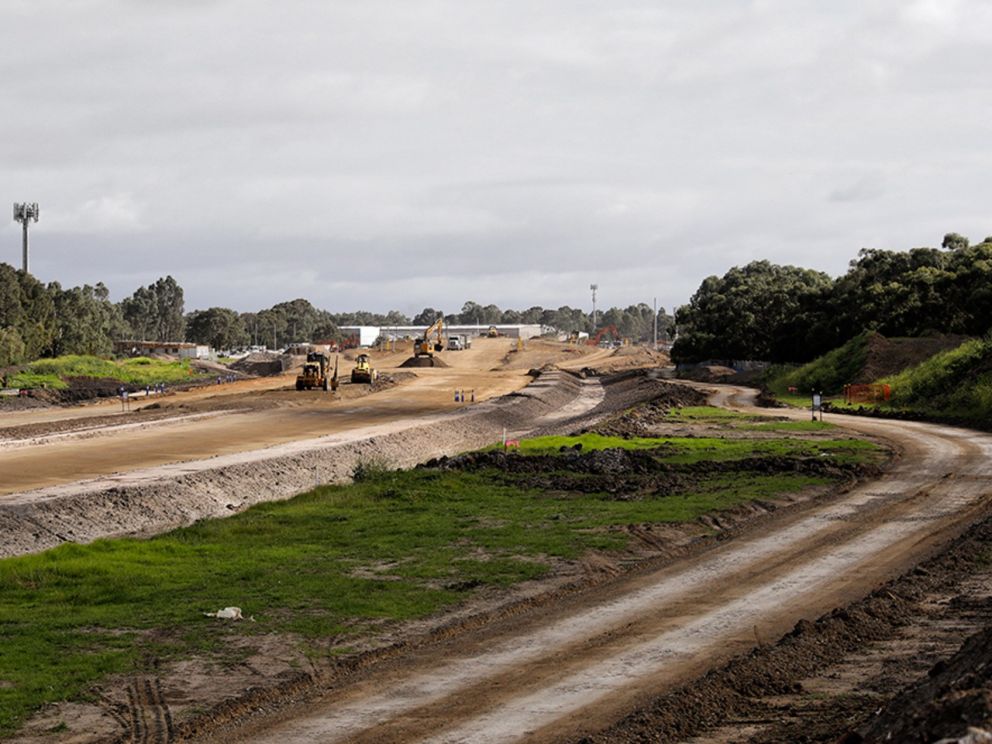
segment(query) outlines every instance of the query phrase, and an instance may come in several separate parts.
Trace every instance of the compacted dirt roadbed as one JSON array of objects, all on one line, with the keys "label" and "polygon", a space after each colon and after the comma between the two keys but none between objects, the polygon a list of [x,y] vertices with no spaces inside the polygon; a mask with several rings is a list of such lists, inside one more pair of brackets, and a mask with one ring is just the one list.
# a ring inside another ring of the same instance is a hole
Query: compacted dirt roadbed
[{"label": "compacted dirt roadbed", "polygon": [[[584,382],[569,374],[553,372],[534,382],[528,366],[558,359],[567,368],[598,360],[614,367],[644,359],[610,359],[612,351],[534,341],[521,351],[505,339],[480,339],[470,351],[445,353],[445,368],[418,369],[416,375],[394,369],[408,353],[377,354],[376,367],[391,369],[394,382],[370,393],[368,386],[343,384],[338,394],[292,390],[292,376],[240,382],[151,401],[151,412],[114,417],[114,404],[99,404],[82,409],[32,410],[5,416],[0,442],[0,557],[42,550],[66,541],[84,542],[110,535],[158,532],[206,517],[224,516],[259,502],[287,498],[321,483],[346,481],[358,460],[379,458],[397,468],[497,441],[505,428],[516,434],[588,411],[600,403],[603,393],[595,379]],[[346,378],[351,363],[344,355],[340,365]],[[464,400],[455,400],[455,391],[465,391]]]},{"label": "compacted dirt roadbed", "polygon": [[[270,718],[260,716],[249,726],[216,739],[270,742],[352,741],[385,742],[429,741],[437,742],[568,741],[594,734],[665,692],[751,648],[778,638],[796,624],[858,599],[921,560],[986,514],[992,492],[992,436],[944,427],[858,419],[843,424],[893,443],[903,455],[886,475],[836,498],[787,513],[761,531],[716,545],[698,557],[631,576],[468,636],[425,648],[358,674],[322,699]],[[739,407],[747,407],[752,393],[724,387],[722,397]]]}]

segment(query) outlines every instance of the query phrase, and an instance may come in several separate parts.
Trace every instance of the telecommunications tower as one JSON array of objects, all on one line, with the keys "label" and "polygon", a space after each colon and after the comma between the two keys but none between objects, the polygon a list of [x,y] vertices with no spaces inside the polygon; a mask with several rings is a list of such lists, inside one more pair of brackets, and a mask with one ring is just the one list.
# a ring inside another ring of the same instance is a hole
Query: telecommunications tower
[{"label": "telecommunications tower", "polygon": [[14,220],[22,224],[23,232],[23,271],[27,274],[29,269],[28,254],[28,226],[31,221],[37,222],[39,218],[39,208],[38,203],[13,203],[13,216]]}]

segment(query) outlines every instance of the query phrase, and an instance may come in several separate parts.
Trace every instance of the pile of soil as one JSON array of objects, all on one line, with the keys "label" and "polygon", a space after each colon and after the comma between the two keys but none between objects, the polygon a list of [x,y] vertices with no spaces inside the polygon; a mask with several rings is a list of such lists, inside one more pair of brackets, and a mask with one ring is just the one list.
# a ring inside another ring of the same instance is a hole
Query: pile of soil
[{"label": "pile of soil", "polygon": [[927,677],[895,698],[870,724],[859,732],[848,735],[844,740],[846,744],[859,744],[863,742],[916,742],[927,743],[964,736],[966,726],[992,729],[992,627],[988,627],[966,640],[959,651],[951,658],[934,666]]},{"label": "pile of soil", "polygon": [[594,427],[591,431],[606,436],[617,436],[625,438],[653,436],[653,427],[664,422],[666,416],[675,408],[702,406],[707,405],[707,395],[697,389],[682,385],[657,381],[652,381],[657,389],[657,394],[646,404],[632,408],[606,419]]},{"label": "pile of soil", "polygon": [[[992,538],[992,519],[987,519],[969,529],[940,554],[847,607],[835,609],[812,622],[803,619],[777,643],[760,646],[688,684],[663,694],[609,727],[579,740],[577,744],[655,741],[679,741],[723,725],[772,724],[772,730],[763,730],[753,738],[745,733],[724,740],[769,744],[793,744],[797,742],[829,742],[836,744],[903,742],[923,744],[966,736],[969,726],[986,728],[992,725],[992,627],[969,638],[952,658],[933,667],[927,677],[896,696],[879,712],[877,702],[853,697],[833,700],[822,718],[804,715],[810,701],[803,699],[803,680],[830,670],[831,665],[912,623],[916,614],[941,592],[958,592],[962,579],[985,566],[985,551]],[[788,712],[801,718],[792,725],[776,724],[777,709],[770,709],[766,701],[794,696],[797,702]]]},{"label": "pile of soil", "polygon": [[210,373],[216,375],[228,376],[233,374],[238,379],[244,379],[250,376],[225,365],[207,360],[192,360],[191,367],[199,372]]},{"label": "pile of soil", "polygon": [[404,368],[425,368],[429,367],[442,368],[446,368],[450,366],[441,359],[437,357],[423,356],[413,356],[404,361],[399,367]]},{"label": "pile of soil", "polygon": [[374,387],[376,391],[386,390],[396,386],[415,377],[415,373],[379,373]]},{"label": "pile of soil", "polygon": [[269,376],[282,374],[292,366],[293,360],[291,356],[278,354],[270,352],[252,352],[245,357],[230,365],[229,369],[246,375],[261,376]]},{"label": "pile of soil", "polygon": [[866,360],[862,370],[852,382],[859,383],[871,383],[880,379],[921,363],[935,354],[955,348],[969,339],[965,336],[955,335],[937,335],[919,338],[888,338],[876,332],[867,336]]},{"label": "pile of soil", "polygon": [[41,398],[23,395],[17,396],[0,396],[0,412],[9,411],[9,412],[51,407],[51,403]]},{"label": "pile of soil", "polygon": [[692,365],[680,365],[677,371],[678,377],[685,379],[701,382],[719,382],[728,380],[736,376],[736,371],[732,368],[715,364],[696,364]]},{"label": "pile of soil", "polygon": [[841,480],[851,480],[875,474],[879,471],[873,466],[832,462],[823,458],[774,456],[745,458],[731,461],[708,461],[675,464],[663,462],[660,458],[673,455],[675,445],[666,444],[648,451],[612,448],[582,452],[580,444],[572,448],[562,447],[559,455],[523,455],[513,451],[483,451],[433,459],[418,467],[449,471],[497,471],[498,477],[517,487],[555,493],[560,497],[563,493],[602,494],[608,499],[627,501],[666,497],[685,492],[700,481],[715,474],[732,473],[754,475],[793,473],[829,477]]}]

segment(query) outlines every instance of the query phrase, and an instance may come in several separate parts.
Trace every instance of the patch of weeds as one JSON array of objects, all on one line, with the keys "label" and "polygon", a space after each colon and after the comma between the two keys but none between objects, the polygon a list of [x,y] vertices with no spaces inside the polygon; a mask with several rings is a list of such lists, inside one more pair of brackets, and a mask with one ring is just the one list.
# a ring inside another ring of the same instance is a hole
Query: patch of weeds
[{"label": "patch of weeds", "polygon": [[356,482],[363,482],[381,480],[383,476],[389,473],[393,470],[389,465],[388,461],[381,457],[364,457],[359,459],[352,469],[352,479]]}]

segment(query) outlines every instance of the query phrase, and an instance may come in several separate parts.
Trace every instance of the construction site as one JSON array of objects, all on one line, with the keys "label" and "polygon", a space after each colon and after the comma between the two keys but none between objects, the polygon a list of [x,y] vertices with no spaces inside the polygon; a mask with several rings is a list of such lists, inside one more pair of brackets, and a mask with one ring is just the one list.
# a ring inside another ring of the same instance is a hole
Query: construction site
[{"label": "construction site", "polygon": [[[811,423],[804,409],[759,407],[752,387],[674,380],[666,354],[641,346],[610,348],[535,338],[480,337],[453,351],[437,326],[412,343],[269,361],[247,359],[229,381],[142,399],[5,410],[0,431],[0,522],[6,586],[29,592],[50,571],[91,551],[113,585],[115,544],[143,545],[228,523],[235,529],[222,551],[266,551],[263,515],[337,488],[370,488],[353,518],[337,508],[298,567],[285,540],[261,575],[223,573],[223,595],[200,596],[197,579],[169,599],[170,620],[143,619],[141,603],[118,628],[83,619],[72,632],[95,638],[125,637],[144,657],[91,679],[80,694],[22,713],[9,741],[136,742],[212,741],[321,742],[933,741],[959,707],[988,705],[976,670],[990,645],[959,661],[957,647],[979,632],[992,601],[992,571],[987,559],[992,437],[946,426],[856,418]],[[436,521],[450,518],[469,487],[499,502],[509,488],[526,505],[526,518],[474,500],[453,535],[437,542],[441,521],[403,551],[352,552],[328,574],[319,569],[337,539],[356,539],[366,551],[413,517],[405,489],[439,488]],[[339,615],[330,596],[340,578],[362,591],[442,592],[443,601],[394,620],[374,609]],[[283,571],[315,571],[313,595],[297,604],[266,595]],[[569,546],[498,537],[514,519],[545,536],[566,529]],[[165,592],[179,542],[142,591]],[[62,635],[60,669],[71,671],[75,663]],[[84,615],[91,611],[67,597],[59,611]],[[312,511],[297,533],[329,518]],[[448,557],[429,570],[420,563],[439,551]],[[226,571],[224,554],[211,554],[217,571]],[[24,622],[7,606],[8,628]],[[354,521],[372,508],[371,528]]]}]

